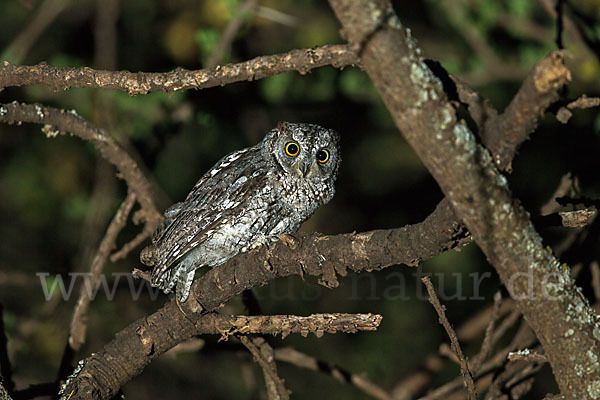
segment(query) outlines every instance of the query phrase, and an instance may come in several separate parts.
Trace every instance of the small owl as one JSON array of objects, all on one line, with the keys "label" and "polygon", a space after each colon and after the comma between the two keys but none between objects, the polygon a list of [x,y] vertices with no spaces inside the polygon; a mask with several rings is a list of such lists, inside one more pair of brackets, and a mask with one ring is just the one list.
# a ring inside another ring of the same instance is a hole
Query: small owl
[{"label": "small owl", "polygon": [[335,131],[311,124],[281,122],[272,130],[257,145],[234,152],[224,157],[198,181],[183,203],[176,203],[164,212],[164,220],[152,237],[152,244],[143,250],[140,256],[142,263],[153,267],[151,284],[168,293],[175,287],[178,300],[182,302],[187,300],[196,269],[202,266],[214,267],[224,263],[239,253],[255,247],[280,234],[291,234],[297,231],[303,222],[311,216],[320,205],[329,202],[334,194],[334,186],[340,161],[339,136]]}]

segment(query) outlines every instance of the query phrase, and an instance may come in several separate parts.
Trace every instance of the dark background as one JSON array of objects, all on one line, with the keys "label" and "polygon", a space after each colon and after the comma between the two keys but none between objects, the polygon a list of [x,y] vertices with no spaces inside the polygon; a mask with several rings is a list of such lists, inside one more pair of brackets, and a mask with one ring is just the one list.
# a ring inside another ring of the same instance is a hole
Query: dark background
[{"label": "dark background", "polygon": [[[155,180],[161,209],[184,198],[198,178],[226,153],[257,143],[279,120],[313,122],[339,131],[342,138],[342,160],[335,199],[316,213],[301,229],[331,234],[397,227],[422,221],[442,198],[440,189],[399,134],[366,74],[357,68],[322,67],[308,74],[286,73],[255,82],[244,82],[198,91],[130,97],[125,93],[86,89],[57,90],[35,86],[0,91],[0,102],[36,102],[72,110],[108,131],[145,166]],[[125,183],[114,178],[114,170],[98,157],[92,146],[70,136],[47,139],[38,125],[0,126],[0,296],[17,387],[54,380],[68,333],[68,325],[81,280],[77,280],[68,302],[56,291],[47,302],[38,273],[50,273],[45,284],[51,287],[58,273],[69,286],[69,272],[85,272],[109,221],[126,194]],[[0,49],[3,60],[29,65],[44,61],[57,66],[79,66],[149,72],[202,68],[221,32],[241,4],[238,0],[121,1],[118,5],[115,42],[95,41],[111,28],[98,19],[100,4],[89,0],[70,2],[24,55],[9,46],[32,19],[42,0],[3,0],[0,14]],[[378,332],[272,339],[274,346],[290,346],[366,376],[387,389],[421,366],[446,338],[431,305],[416,296],[423,292],[414,267],[398,266],[379,272],[345,277],[335,291],[319,286],[312,278],[287,277],[255,290],[264,314],[307,314],[319,312],[372,312],[384,315]],[[399,17],[412,31],[427,56],[464,79],[502,111],[535,61],[557,47],[555,23],[539,2],[522,0],[394,1]],[[508,181],[531,215],[538,215],[567,171],[579,179],[582,194],[593,198],[599,195],[598,162],[600,119],[594,109],[575,112],[568,125],[561,125],[553,115],[547,115],[530,141],[521,148]],[[157,398],[258,398],[264,386],[261,372],[249,355],[234,345],[205,336],[206,345],[201,351],[184,351],[162,357],[124,387],[128,399]],[[263,0],[260,13],[247,17],[223,62],[239,62],[258,56],[341,42],[338,23],[325,1]],[[421,270],[430,273],[455,327],[486,306],[499,286],[498,277],[474,244],[425,261]],[[76,360],[100,349],[114,334],[134,320],[157,309],[168,298],[161,294],[153,301],[145,288],[139,300],[133,302],[127,280],[121,279],[113,301],[100,294],[90,307],[87,343]],[[593,50],[600,4],[592,0],[572,2],[571,16],[580,23],[583,40],[567,30],[563,38],[573,79],[564,98],[600,94],[599,61]],[[367,398],[361,392],[318,373],[279,363],[280,373],[296,398]],[[109,284],[114,281],[113,274],[141,267],[135,250],[127,260],[105,266]],[[547,366],[531,394],[533,399],[553,390],[554,384]],[[430,387],[436,387],[459,374],[458,366],[450,361]],[[559,228],[540,231],[549,246],[560,242],[567,232]],[[133,238],[140,228],[130,223],[119,238],[119,245]],[[241,300],[233,299],[223,312],[245,313]],[[481,338],[464,345],[468,356],[477,353]],[[590,17],[587,26],[573,14],[572,9]],[[589,274],[583,272],[580,281],[588,295]],[[474,278],[490,275],[474,288]]]}]

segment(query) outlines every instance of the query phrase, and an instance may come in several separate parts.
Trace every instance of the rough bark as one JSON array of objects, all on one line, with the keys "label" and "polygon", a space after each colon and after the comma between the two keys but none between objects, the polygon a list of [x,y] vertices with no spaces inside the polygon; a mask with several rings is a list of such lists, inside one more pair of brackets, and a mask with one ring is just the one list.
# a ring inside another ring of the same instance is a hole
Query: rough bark
[{"label": "rough bark", "polygon": [[351,45],[358,49],[364,68],[376,85],[398,127],[437,181],[457,213],[515,298],[520,299],[516,304],[543,345],[562,393],[570,398],[600,398],[600,364],[597,357],[600,349],[600,326],[595,320],[596,315],[579,294],[567,269],[542,244],[542,240],[529,220],[529,215],[511,194],[505,178],[499,173],[488,151],[477,143],[474,135],[463,122],[458,121],[454,108],[448,101],[439,81],[423,62],[421,51],[407,29],[403,28],[390,3],[384,0],[329,0]]}]

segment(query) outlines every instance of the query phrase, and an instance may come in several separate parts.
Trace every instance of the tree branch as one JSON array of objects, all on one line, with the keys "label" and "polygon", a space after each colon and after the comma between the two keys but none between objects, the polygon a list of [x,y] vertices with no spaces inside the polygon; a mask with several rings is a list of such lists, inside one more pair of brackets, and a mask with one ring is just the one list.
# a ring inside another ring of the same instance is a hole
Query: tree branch
[{"label": "tree branch", "polygon": [[95,70],[87,67],[77,68],[54,67],[44,63],[33,66],[19,66],[4,62],[4,66],[0,69],[0,89],[13,86],[40,84],[55,88],[97,88],[126,91],[130,95],[145,94],[156,91],[171,92],[192,89],[202,89],[242,81],[253,81],[284,72],[297,71],[304,74],[315,68],[327,65],[331,65],[338,68],[359,63],[358,57],[345,45],[326,45],[312,49],[294,50],[289,52],[275,55],[257,57],[251,60],[239,63],[192,71],[179,68],[172,72],[158,73]]},{"label": "tree branch", "polygon": [[284,336],[290,333],[299,333],[305,335],[311,332],[318,336],[324,333],[368,331],[376,329],[381,320],[381,316],[370,314],[317,314],[306,317],[288,316],[230,316],[211,313],[192,312],[188,307],[189,300],[179,306],[173,301],[168,303],[154,314],[137,320],[119,333],[116,338],[99,352],[84,360],[82,368],[67,382],[63,392],[69,399],[105,399],[112,398],[122,385],[141,372],[146,365],[177,344],[201,334],[218,334],[225,338],[233,334],[280,334]]},{"label": "tree branch", "polygon": [[[600,364],[586,356],[587,349],[598,349],[600,345],[600,328],[596,324],[594,311],[585,304],[570,277],[560,267],[560,263],[542,244],[542,240],[533,227],[525,210],[511,195],[505,179],[495,167],[496,163],[485,149],[478,144],[469,128],[457,119],[454,108],[447,100],[439,82],[423,62],[420,50],[408,31],[403,29],[389,1],[367,1],[329,0],[351,45],[360,48],[361,60],[366,71],[373,80],[399,129],[437,181],[458,215],[463,221],[513,296],[522,300],[516,303],[544,347],[559,386],[565,395],[583,397],[600,384]],[[555,90],[560,80],[549,78],[534,82],[534,90]],[[576,374],[582,368],[594,372],[589,374]]]},{"label": "tree branch", "polygon": [[289,400],[289,392],[285,387],[282,379],[278,375],[272,347],[262,338],[251,338],[243,335],[240,340],[244,346],[248,349],[253,356],[254,360],[261,366],[265,379],[267,390],[268,400]]},{"label": "tree branch", "polygon": [[214,68],[220,63],[224,55],[230,51],[231,45],[236,35],[243,25],[246,19],[250,13],[254,12],[258,5],[258,0],[246,0],[243,4],[239,5],[235,13],[221,34],[218,42],[206,62],[205,68]]},{"label": "tree branch", "polygon": [[392,396],[379,386],[370,380],[363,376],[349,372],[337,366],[318,359],[310,355],[301,352],[291,347],[275,348],[274,355],[276,360],[292,364],[298,367],[325,373],[331,376],[342,384],[351,384],[371,397],[380,400],[392,400]]},{"label": "tree branch", "polygon": [[[2,304],[0,304],[0,396],[4,395],[3,390],[8,398],[8,394],[13,393],[14,387],[14,383],[12,379],[12,369],[8,353],[8,339],[6,335],[4,323],[4,311]],[[0,399],[4,399],[1,396]]]},{"label": "tree branch", "polygon": [[0,104],[0,122],[11,124],[19,124],[23,122],[35,123],[44,125],[43,132],[50,138],[60,134],[70,133],[92,143],[98,151],[102,157],[118,168],[120,178],[125,180],[129,188],[135,195],[142,208],[134,217],[134,221],[141,219],[146,222],[145,229],[152,233],[162,218],[153,201],[150,184],[135,161],[119,145],[113,138],[101,129],[94,126],[73,112],[35,104],[35,105],[13,102],[8,104]]},{"label": "tree branch", "polygon": [[488,125],[482,138],[483,143],[490,152],[496,165],[499,169],[511,171],[511,161],[519,145],[530,137],[529,136],[536,128],[538,119],[552,103],[559,99],[558,90],[571,80],[571,75],[564,63],[563,53],[559,51],[554,51],[539,61],[525,80],[518,93],[513,99],[503,114],[498,117],[493,123]]},{"label": "tree branch", "polygon": [[115,242],[118,235],[125,225],[130,212],[135,203],[136,197],[134,193],[130,192],[117,211],[108,227],[90,267],[91,276],[89,281],[83,281],[79,295],[73,314],[70,325],[70,332],[68,342],[69,346],[75,351],[79,350],[84,343],[87,329],[86,315],[91,300],[89,288],[95,287],[98,280],[111,251],[115,246]]},{"label": "tree branch", "polygon": [[429,295],[429,301],[434,307],[439,317],[439,321],[447,332],[451,342],[451,347],[460,364],[461,372],[467,392],[467,396],[469,400],[477,400],[477,394],[472,374],[470,370],[466,359],[462,351],[455,332],[445,314],[445,308],[439,301],[429,277],[423,277],[422,281],[426,287]]}]

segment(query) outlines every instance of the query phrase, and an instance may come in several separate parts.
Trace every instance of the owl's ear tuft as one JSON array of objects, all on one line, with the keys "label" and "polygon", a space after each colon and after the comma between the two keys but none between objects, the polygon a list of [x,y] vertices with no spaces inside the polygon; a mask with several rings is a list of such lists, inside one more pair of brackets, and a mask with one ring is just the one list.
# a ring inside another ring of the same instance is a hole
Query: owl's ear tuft
[{"label": "owl's ear tuft", "polygon": [[288,128],[289,123],[284,121],[279,121],[277,124],[276,128],[279,134],[282,130],[287,130]]}]

